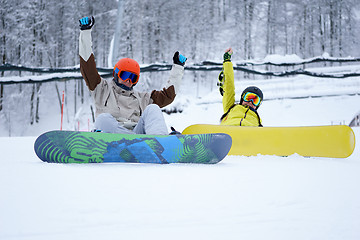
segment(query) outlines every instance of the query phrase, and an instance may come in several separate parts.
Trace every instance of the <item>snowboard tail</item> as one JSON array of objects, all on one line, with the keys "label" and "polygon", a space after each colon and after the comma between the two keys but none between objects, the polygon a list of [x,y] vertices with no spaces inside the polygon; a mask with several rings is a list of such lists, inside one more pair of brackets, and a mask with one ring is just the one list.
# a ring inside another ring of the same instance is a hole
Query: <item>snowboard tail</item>
[{"label": "snowboard tail", "polygon": [[62,163],[91,163],[114,162],[149,163],[158,163],[162,164],[171,163],[216,163],[222,160],[227,154],[231,147],[232,140],[230,136],[226,134],[205,134],[183,135],[140,135],[83,132],[67,131],[52,131],[43,134],[38,137],[34,145],[35,152],[40,159],[45,162]]},{"label": "snowboard tail", "polygon": [[190,126],[183,131],[183,134],[216,133],[227,133],[232,137],[233,143],[229,155],[233,155],[256,156],[257,154],[268,155],[288,156],[296,153],[302,156],[315,157],[345,158],[349,156],[353,153],[355,146],[355,137],[354,133],[350,127],[344,125],[300,127],[245,127],[233,126],[215,125],[199,124]]}]

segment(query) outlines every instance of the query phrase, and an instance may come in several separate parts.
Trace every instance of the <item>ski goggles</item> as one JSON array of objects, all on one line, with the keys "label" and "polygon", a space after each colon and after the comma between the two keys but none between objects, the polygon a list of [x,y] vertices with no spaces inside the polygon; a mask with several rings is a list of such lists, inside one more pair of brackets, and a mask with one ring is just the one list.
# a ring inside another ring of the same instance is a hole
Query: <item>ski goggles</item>
[{"label": "ski goggles", "polygon": [[256,94],[251,92],[248,92],[244,94],[243,99],[246,102],[252,102],[255,106],[259,106],[261,102],[261,98]]},{"label": "ski goggles", "polygon": [[120,79],[125,82],[127,79],[131,79],[130,80],[132,84],[136,84],[137,83],[139,78],[138,77],[137,75],[131,72],[125,71],[121,71],[117,68],[115,68],[115,74],[117,74],[119,78]]}]

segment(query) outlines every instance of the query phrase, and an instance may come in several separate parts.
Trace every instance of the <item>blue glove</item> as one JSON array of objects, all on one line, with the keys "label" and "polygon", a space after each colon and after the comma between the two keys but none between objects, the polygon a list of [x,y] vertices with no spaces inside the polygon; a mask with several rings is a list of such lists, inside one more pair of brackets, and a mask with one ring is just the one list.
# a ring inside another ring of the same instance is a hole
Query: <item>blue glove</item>
[{"label": "blue glove", "polygon": [[79,24],[81,30],[84,30],[91,29],[95,22],[95,20],[93,16],[92,15],[91,19],[88,17],[81,18],[79,21],[80,22],[80,26]]},{"label": "blue glove", "polygon": [[179,55],[179,59],[180,63],[186,64],[185,63],[187,59],[186,57],[180,54]]},{"label": "blue glove", "polygon": [[179,54],[178,50],[177,53],[176,51],[173,57],[173,63],[176,64],[183,66],[184,66],[187,59],[186,57],[180,54]]}]

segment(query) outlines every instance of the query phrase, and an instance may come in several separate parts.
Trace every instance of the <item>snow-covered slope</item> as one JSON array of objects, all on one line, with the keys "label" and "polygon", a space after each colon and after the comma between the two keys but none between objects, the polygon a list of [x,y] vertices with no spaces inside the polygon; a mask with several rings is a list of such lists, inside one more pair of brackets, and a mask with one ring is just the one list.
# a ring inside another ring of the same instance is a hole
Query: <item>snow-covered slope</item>
[{"label": "snow-covered slope", "polygon": [[[346,159],[314,158],[306,158],[296,155],[288,157],[264,156],[249,157],[229,156],[217,165],[174,164],[164,165],[140,164],[99,164],[77,165],[49,164],[41,162],[36,156],[33,150],[34,137],[0,138],[0,239],[52,240],[75,239],[182,239],[281,239],[285,240],[324,239],[344,239],[351,240],[360,239],[360,191],[357,185],[360,181],[360,148],[357,144],[354,154]],[[360,96],[353,96],[276,100],[265,101],[261,108],[260,113],[266,126],[297,125],[320,125],[344,123],[348,124],[359,106]],[[182,113],[166,115],[167,123],[181,130],[191,123],[216,123],[222,112],[220,102],[215,101],[211,104],[189,103],[187,108]],[[360,128],[354,128],[357,140],[360,136]]]}]

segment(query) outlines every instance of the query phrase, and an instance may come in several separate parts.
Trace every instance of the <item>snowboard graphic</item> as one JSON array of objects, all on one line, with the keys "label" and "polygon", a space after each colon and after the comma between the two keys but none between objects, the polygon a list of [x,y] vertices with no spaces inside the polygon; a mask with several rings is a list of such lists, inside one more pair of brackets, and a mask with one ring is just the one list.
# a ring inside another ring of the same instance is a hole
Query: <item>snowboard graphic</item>
[{"label": "snowboard graphic", "polygon": [[114,162],[149,163],[157,163],[161,164],[172,163],[197,163],[212,164],[217,163],[223,159],[228,153],[232,144],[232,140],[230,136],[222,133],[210,134],[176,135],[138,135],[84,132],[68,131],[50,131],[39,136],[35,142],[34,149],[38,157],[44,162],[59,163],[91,163]]}]

